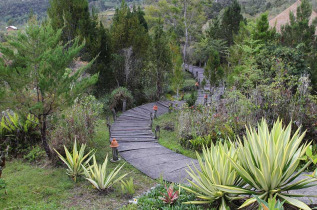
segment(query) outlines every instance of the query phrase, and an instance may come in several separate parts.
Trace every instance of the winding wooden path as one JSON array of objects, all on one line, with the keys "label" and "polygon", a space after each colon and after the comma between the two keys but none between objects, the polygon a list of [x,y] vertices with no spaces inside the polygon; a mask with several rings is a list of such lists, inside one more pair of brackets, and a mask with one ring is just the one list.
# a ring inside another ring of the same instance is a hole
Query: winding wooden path
[{"label": "winding wooden path", "polygon": [[[173,103],[175,107],[182,107],[183,102],[160,101],[153,103],[149,103],[129,110],[123,113],[113,124],[111,128],[111,139],[116,138],[119,144],[118,150],[122,158],[142,172],[154,179],[160,178],[162,176],[164,180],[171,182],[182,183],[186,183],[188,176],[186,172],[187,165],[194,165],[198,166],[198,161],[180,154],[179,154],[160,145],[152,132],[150,114],[153,113],[153,106],[158,105],[158,110],[157,117],[168,112],[169,103]],[[213,91],[214,95],[210,96],[210,84],[207,83],[204,89],[199,89],[196,104],[204,104],[204,95],[208,93],[208,103],[214,100],[219,100],[220,96],[224,93],[224,88],[219,88]],[[192,66],[186,66],[189,72],[193,74],[196,79],[202,82],[204,69]],[[317,195],[317,187],[313,187],[306,189],[292,191],[292,194]],[[317,203],[317,198],[301,197],[303,198],[297,198],[308,204],[313,203]],[[306,173],[296,179],[296,181],[307,178]]]},{"label": "winding wooden path", "polygon": [[152,132],[150,115],[153,111],[153,106],[157,104],[158,108],[157,117],[168,112],[169,103],[173,103],[175,107],[181,107],[182,102],[158,101],[160,102],[146,104],[129,110],[125,112],[115,121],[111,127],[111,139],[116,138],[119,144],[118,150],[122,158],[123,158],[132,165],[145,174],[154,179],[160,178],[161,175],[166,181],[181,183],[186,182],[187,174],[185,170],[187,168],[187,164],[198,164],[197,160],[189,158],[183,155],[179,154],[160,145]]}]

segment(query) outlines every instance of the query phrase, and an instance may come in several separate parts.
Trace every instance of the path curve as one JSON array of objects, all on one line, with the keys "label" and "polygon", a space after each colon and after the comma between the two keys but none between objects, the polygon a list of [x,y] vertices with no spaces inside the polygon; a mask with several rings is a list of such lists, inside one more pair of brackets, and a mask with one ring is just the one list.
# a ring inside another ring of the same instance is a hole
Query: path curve
[{"label": "path curve", "polygon": [[[111,127],[111,139],[116,138],[119,144],[118,150],[122,158],[123,158],[136,168],[153,179],[157,179],[161,177],[166,181],[180,183],[186,183],[188,176],[186,171],[187,165],[194,165],[199,166],[197,160],[185,156],[177,153],[159,144],[152,133],[150,115],[153,111],[153,106],[158,105],[158,111],[157,115],[159,116],[168,112],[168,107],[169,103],[173,103],[175,107],[180,107],[184,102],[159,101],[159,102],[150,103],[136,107],[125,112],[118,117]],[[193,66],[186,66],[187,70],[193,74],[193,75],[198,81],[202,82],[204,69]],[[209,93],[209,85],[208,82],[204,89],[199,89],[196,104],[202,104],[204,101],[204,95]],[[291,191],[294,194],[314,195],[317,194],[317,187],[312,187],[307,189]],[[219,88],[213,96],[209,97],[207,103],[209,103],[213,100],[219,100],[219,96],[224,93],[224,88]],[[313,203],[317,203],[317,198],[301,197],[303,198],[297,198],[308,204]],[[296,181],[307,178],[305,173],[295,180]]]},{"label": "path curve", "polygon": [[185,170],[187,166],[193,164],[198,165],[198,161],[177,153],[160,145],[152,132],[150,125],[151,124],[150,115],[153,111],[153,106],[158,105],[158,111],[157,115],[159,116],[168,112],[168,107],[169,103],[173,103],[175,107],[180,107],[184,102],[158,101],[160,102],[150,103],[128,110],[118,117],[111,127],[111,139],[116,138],[119,144],[118,151],[119,149],[119,155],[136,168],[150,177],[154,179],[160,178],[162,176],[164,180],[171,182],[182,183],[186,183],[187,174]]}]

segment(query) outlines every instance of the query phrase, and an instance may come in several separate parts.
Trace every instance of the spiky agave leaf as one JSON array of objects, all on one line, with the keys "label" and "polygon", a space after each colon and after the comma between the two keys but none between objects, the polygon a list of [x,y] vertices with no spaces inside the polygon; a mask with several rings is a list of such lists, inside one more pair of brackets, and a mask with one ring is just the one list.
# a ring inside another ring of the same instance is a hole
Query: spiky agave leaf
[{"label": "spiky agave leaf", "polygon": [[87,167],[83,166],[84,173],[86,177],[86,178],[94,187],[100,191],[104,191],[110,188],[117,182],[118,182],[124,178],[127,174],[124,174],[118,177],[117,178],[118,174],[124,165],[124,164],[120,166],[120,165],[116,166],[110,173],[107,172],[108,154],[106,157],[102,165],[98,164],[96,160],[95,155],[93,155],[93,165],[88,165]]},{"label": "spiky agave leaf", "polygon": [[[190,201],[184,203],[191,204],[198,204],[211,203],[217,201],[221,203],[221,207],[222,209],[227,207],[227,201],[231,200],[231,194],[217,187],[218,186],[232,186],[234,185],[242,187],[246,184],[243,181],[237,173],[227,156],[228,154],[233,160],[237,160],[237,152],[232,142],[227,142],[223,144],[219,142],[216,146],[213,143],[209,149],[204,147],[202,157],[196,152],[199,165],[199,169],[195,165],[192,167],[188,166],[187,172],[192,179],[193,180],[187,180],[191,183],[192,187],[190,188],[182,186],[182,188],[192,193],[196,194],[197,198],[201,199],[201,201]],[[248,190],[240,188],[236,188],[240,194],[247,194],[250,192]]]},{"label": "spiky agave leaf", "polygon": [[64,146],[65,154],[66,154],[66,158],[64,157],[55,149],[54,150],[58,155],[61,160],[65,163],[68,168],[67,170],[67,174],[73,178],[76,183],[77,176],[81,174],[83,174],[84,170],[83,167],[87,166],[92,157],[93,156],[90,156],[93,151],[94,150],[89,151],[86,155],[85,152],[86,145],[82,144],[80,149],[78,152],[76,138],[74,142],[73,148],[72,155],[69,151],[66,146]]},{"label": "spiky agave leaf", "polygon": [[[300,135],[299,128],[292,137],[291,132],[291,122],[287,127],[283,127],[281,120],[277,120],[270,131],[266,121],[263,119],[259,125],[257,130],[254,128],[247,128],[243,141],[239,140],[238,164],[235,159],[230,157],[230,160],[233,166],[241,177],[254,189],[253,194],[264,200],[268,200],[269,197],[277,196],[277,198],[302,209],[310,209],[307,205],[302,202],[290,197],[295,197],[299,195],[284,194],[283,192],[295,189],[301,189],[316,185],[312,183],[317,181],[317,179],[309,178],[290,184],[310,165],[310,161],[296,173],[295,172],[309,144],[301,144],[306,132]],[[244,207],[256,202],[256,198],[249,198],[240,208]],[[232,190],[238,187],[230,188],[222,190],[233,193]]]}]

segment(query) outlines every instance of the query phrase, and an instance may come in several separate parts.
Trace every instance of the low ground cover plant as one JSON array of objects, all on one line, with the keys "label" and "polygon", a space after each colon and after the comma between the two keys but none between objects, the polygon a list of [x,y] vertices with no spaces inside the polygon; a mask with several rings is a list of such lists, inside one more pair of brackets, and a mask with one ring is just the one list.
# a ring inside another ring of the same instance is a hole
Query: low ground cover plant
[{"label": "low ground cover plant", "polygon": [[[191,210],[214,209],[209,204],[205,205],[185,204],[183,203],[191,200],[195,200],[196,196],[188,191],[182,190],[179,191],[178,199],[171,205],[167,203],[164,203],[164,201],[160,199],[162,197],[162,193],[164,194],[168,193],[165,187],[165,185],[169,183],[161,183],[147,193],[143,195],[137,199],[137,207],[136,209],[146,210],[151,209],[162,209],[167,210],[171,209],[176,210],[181,210],[186,209]],[[175,190],[179,190],[179,187],[175,186],[175,183],[174,185],[174,192],[175,194]]]},{"label": "low ground cover plant", "polygon": [[129,178],[131,179],[124,181],[126,180],[121,180],[121,186],[122,194],[124,194],[131,198],[135,192],[135,190],[134,181],[132,177]]},{"label": "low ground cover plant", "polygon": [[166,191],[165,193],[161,193],[162,197],[159,198],[166,204],[170,204],[169,205],[174,204],[174,202],[176,202],[179,197],[179,194],[180,190],[174,190],[174,186],[173,184],[169,184],[171,185],[167,188],[166,184],[165,187]]}]

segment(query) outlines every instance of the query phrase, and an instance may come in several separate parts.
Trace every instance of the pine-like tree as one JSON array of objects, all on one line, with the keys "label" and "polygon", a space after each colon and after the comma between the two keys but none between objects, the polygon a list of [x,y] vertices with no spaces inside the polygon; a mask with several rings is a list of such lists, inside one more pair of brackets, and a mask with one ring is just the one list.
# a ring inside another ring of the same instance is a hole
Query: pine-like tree
[{"label": "pine-like tree", "polygon": [[168,73],[172,68],[171,53],[168,44],[168,40],[164,31],[163,30],[163,26],[161,22],[159,22],[158,26],[156,26],[154,30],[153,45],[153,62],[155,66],[155,71],[156,79],[155,77],[156,87],[156,96],[158,101],[163,92],[163,85],[165,81],[166,83]]},{"label": "pine-like tree", "polygon": [[205,69],[204,74],[205,78],[210,82],[210,92],[212,87],[218,85],[220,81],[223,77],[224,73],[223,69],[221,66],[220,58],[219,53],[215,50],[211,50],[211,52],[209,60],[207,61],[207,65]]},{"label": "pine-like tree", "polygon": [[240,22],[243,21],[244,21],[244,19],[241,13],[241,9],[240,5],[237,0],[234,0],[232,4],[228,7],[225,10],[222,19],[221,25],[223,37],[227,42],[230,47],[233,43],[233,36],[238,33],[240,26]]},{"label": "pine-like tree", "polygon": [[0,65],[1,85],[5,86],[5,96],[6,103],[1,104],[3,108],[10,109],[16,112],[25,114],[30,113],[38,118],[43,146],[48,156],[51,157],[51,151],[47,142],[47,124],[49,116],[55,112],[72,103],[83,92],[97,81],[98,75],[89,76],[84,73],[86,69],[90,67],[93,61],[91,61],[88,65],[75,69],[68,68],[78,54],[85,45],[79,43],[79,38],[73,40],[71,46],[61,44],[60,40],[62,33],[61,29],[55,31],[48,21],[40,26],[35,19],[32,19],[26,28],[25,32],[22,32],[15,36],[8,37],[8,45],[1,45],[0,50],[3,54],[3,59],[0,59]]}]

